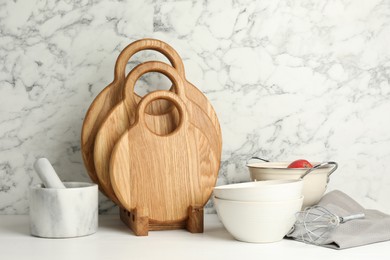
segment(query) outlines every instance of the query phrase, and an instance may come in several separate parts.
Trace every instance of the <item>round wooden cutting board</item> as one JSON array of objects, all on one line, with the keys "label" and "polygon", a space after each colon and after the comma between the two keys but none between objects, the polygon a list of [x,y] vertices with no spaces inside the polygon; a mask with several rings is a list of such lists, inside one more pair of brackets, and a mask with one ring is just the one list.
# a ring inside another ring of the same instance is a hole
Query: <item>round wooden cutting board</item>
[{"label": "round wooden cutting board", "polygon": [[[123,87],[125,83],[125,70],[128,60],[136,53],[142,50],[155,50],[165,55],[182,78],[185,79],[184,66],[180,57],[172,47],[161,41],[154,39],[142,39],[127,46],[121,53],[118,58],[116,63],[114,81],[109,85],[95,98],[86,114],[82,127],[81,144],[82,154],[85,166],[92,181],[99,184],[100,190],[116,202],[118,202],[112,194],[108,194],[100,183],[95,167],[94,156],[96,135],[103,122],[114,107],[123,100]],[[206,113],[211,121],[214,128],[218,135],[212,141],[218,142],[218,151],[216,155],[218,163],[218,169],[221,155],[222,145],[222,135],[218,119],[212,106],[203,93],[189,82],[185,80],[186,97],[190,100]],[[166,102],[155,101],[147,107],[147,112],[153,114],[162,114],[162,111],[167,111]],[[176,116],[174,112],[170,112],[168,116],[164,114],[159,120],[151,120],[148,116],[146,120],[152,124],[159,122],[169,121],[173,122]],[[159,123],[154,128],[159,132],[169,132],[171,129],[164,129],[165,126],[171,124]],[[137,104],[142,98],[134,93],[133,96]],[[127,129],[122,129],[118,125],[118,132],[122,133]],[[112,145],[111,139],[107,139],[108,146]],[[132,122],[125,122],[125,125],[130,125]]]},{"label": "round wooden cutting board", "polygon": [[[205,135],[189,121],[189,114],[184,103],[179,96],[172,92],[166,91],[156,91],[145,96],[136,109],[135,122],[131,128],[123,134],[113,149],[110,165],[111,179],[115,193],[123,206],[130,211],[136,210],[146,212],[149,219],[160,223],[182,221],[188,217],[188,208],[193,205],[204,205],[210,196],[217,177],[212,170],[218,162],[211,144]],[[148,104],[156,99],[163,99],[172,102],[178,110],[179,122],[175,130],[167,135],[156,134],[148,128],[145,118],[145,109]]]},{"label": "round wooden cutting board", "polygon": [[[156,61],[150,61],[139,65],[130,72],[126,81],[123,91],[124,100],[117,105],[110,113],[102,124],[95,138],[94,156],[95,168],[100,184],[106,195],[118,204],[120,203],[115,193],[111,183],[110,168],[110,160],[113,148],[119,139],[134,123],[136,116],[135,112],[139,102],[138,98],[134,93],[134,87],[137,80],[146,73],[151,72],[158,72],[164,74],[173,82],[178,96],[185,102],[188,113],[188,120],[197,130],[201,134],[205,136],[210,144],[210,148],[215,158],[215,162],[212,168],[208,169],[210,175],[217,177],[221,153],[221,138],[220,133],[207,113],[203,109],[186,96],[189,87],[185,85],[185,81],[174,68],[164,63]],[[152,115],[145,113],[144,117],[149,128],[155,133],[159,135],[165,135],[177,127],[178,117],[177,110],[173,109],[168,113],[159,115]]]},{"label": "round wooden cutting board", "polygon": [[184,66],[180,57],[176,51],[171,46],[161,41],[153,39],[142,39],[129,44],[120,54],[116,62],[113,82],[103,89],[90,105],[83,122],[81,138],[81,148],[83,160],[88,173],[92,181],[99,184],[98,178],[97,178],[93,159],[93,155],[95,139],[96,134],[101,124],[108,114],[111,109],[122,100],[122,88],[125,82],[125,71],[128,60],[136,53],[143,50],[154,50],[159,52],[166,56],[173,66],[180,74],[184,76]]}]

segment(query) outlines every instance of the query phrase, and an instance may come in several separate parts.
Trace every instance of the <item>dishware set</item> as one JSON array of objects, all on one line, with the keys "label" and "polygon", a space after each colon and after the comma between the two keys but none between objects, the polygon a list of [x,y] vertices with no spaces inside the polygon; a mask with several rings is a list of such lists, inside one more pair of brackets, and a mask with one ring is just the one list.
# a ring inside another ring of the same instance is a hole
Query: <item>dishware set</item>
[{"label": "dishware set", "polygon": [[268,242],[280,241],[291,228],[294,223],[294,213],[301,208],[303,200],[302,192],[303,184],[303,180],[278,180],[272,181],[251,182],[219,186],[214,189],[214,200],[218,216],[225,227],[238,241],[261,243]]},{"label": "dishware set", "polygon": [[266,243],[280,241],[292,228],[296,220],[296,213],[303,208],[316,204],[321,198],[326,189],[329,177],[337,168],[337,163],[333,162],[315,163],[313,168],[287,168],[289,163],[285,162],[258,162],[247,164],[252,182],[250,182],[220,186],[214,188],[214,201],[218,216],[225,227],[237,240],[255,243]]},{"label": "dishware set", "polygon": [[[97,183],[104,194],[120,207],[121,220],[134,231],[135,235],[147,235],[149,230],[159,230],[185,228],[194,233],[203,232],[203,208],[211,195],[217,178],[222,150],[221,129],[215,112],[205,95],[185,78],[184,66],[180,57],[172,47],[161,41],[153,39],[142,39],[127,46],[120,54],[116,63],[114,81],[101,92],[92,103],[85,117],[82,130],[82,152],[84,163],[93,182]],[[172,83],[171,91],[154,91],[140,98],[133,90],[138,79],[150,71],[167,76]],[[128,61],[134,54],[143,50],[155,50],[166,56],[172,65],[157,61],[144,62],[137,66],[125,77],[125,68]]]}]

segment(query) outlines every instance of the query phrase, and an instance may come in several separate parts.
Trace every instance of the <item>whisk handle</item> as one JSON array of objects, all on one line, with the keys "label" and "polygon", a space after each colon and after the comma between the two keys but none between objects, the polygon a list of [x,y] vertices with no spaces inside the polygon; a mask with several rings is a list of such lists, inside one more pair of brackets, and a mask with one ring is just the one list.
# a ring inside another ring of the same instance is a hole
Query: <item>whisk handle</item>
[{"label": "whisk handle", "polygon": [[365,218],[365,214],[363,213],[357,213],[359,214],[354,214],[349,216],[341,217],[340,218],[340,223],[344,223],[351,220],[360,219]]}]

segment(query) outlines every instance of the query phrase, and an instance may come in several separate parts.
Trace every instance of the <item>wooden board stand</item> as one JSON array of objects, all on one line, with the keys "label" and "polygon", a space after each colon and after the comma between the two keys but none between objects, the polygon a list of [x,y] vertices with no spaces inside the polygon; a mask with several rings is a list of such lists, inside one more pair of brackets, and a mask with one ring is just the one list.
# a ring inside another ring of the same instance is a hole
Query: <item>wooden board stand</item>
[{"label": "wooden board stand", "polygon": [[[83,122],[81,147],[84,163],[92,180],[99,185],[100,190],[120,207],[120,219],[138,236],[147,236],[150,230],[186,229],[192,233],[203,233],[204,206],[210,198],[217,179],[222,151],[222,133],[216,113],[205,95],[186,79],[183,62],[175,50],[167,44],[155,39],[144,39],[130,44],[121,53],[116,63],[114,81],[109,85],[95,98],[88,111]],[[154,91],[140,98],[134,91],[137,80],[148,72],[158,72],[168,77],[173,84],[171,91]],[[125,69],[129,59],[136,53],[143,50],[155,50],[165,55],[173,66],[157,61],[145,62],[137,66],[126,76]]]},{"label": "wooden board stand", "polygon": [[182,221],[169,223],[170,222],[158,222],[148,219],[148,211],[140,209],[136,209],[131,212],[125,209],[119,207],[120,213],[120,218],[124,224],[130,228],[137,236],[148,236],[148,231],[161,230],[186,229],[192,233],[203,233],[204,229],[204,213],[203,206],[188,206],[188,218]]}]

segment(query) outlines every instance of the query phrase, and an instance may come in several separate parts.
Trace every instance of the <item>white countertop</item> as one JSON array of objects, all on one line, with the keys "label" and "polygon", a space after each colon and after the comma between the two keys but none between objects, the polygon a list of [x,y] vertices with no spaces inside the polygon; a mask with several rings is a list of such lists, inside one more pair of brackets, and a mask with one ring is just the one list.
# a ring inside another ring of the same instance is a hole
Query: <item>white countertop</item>
[{"label": "white countertop", "polygon": [[69,239],[46,239],[29,236],[29,220],[27,215],[6,215],[0,216],[0,259],[36,259],[43,260],[48,259],[52,260],[71,259],[113,259],[117,260],[124,259],[215,259],[260,259],[264,260],[273,259],[311,259],[315,260],[322,259],[331,260],[344,259],[390,259],[390,241],[354,248],[342,250],[337,250],[319,247],[289,240],[283,240],[279,242],[267,244],[257,244],[245,243],[237,241],[227,232],[214,214],[205,215],[205,231],[201,234],[192,234],[184,230],[164,231],[151,231],[147,237],[137,237],[120,221],[118,216],[99,216],[99,231],[91,236]]}]

